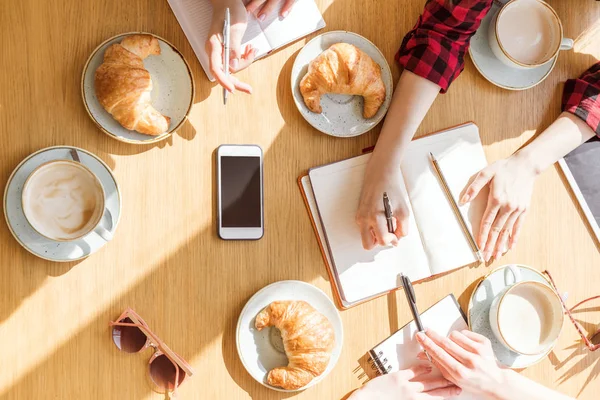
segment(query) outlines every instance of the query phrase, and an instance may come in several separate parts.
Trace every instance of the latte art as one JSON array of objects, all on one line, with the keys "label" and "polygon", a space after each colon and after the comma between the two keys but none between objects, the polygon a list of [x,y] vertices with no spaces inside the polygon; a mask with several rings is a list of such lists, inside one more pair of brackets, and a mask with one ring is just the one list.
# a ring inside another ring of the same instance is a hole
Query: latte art
[{"label": "latte art", "polygon": [[23,193],[23,208],[29,222],[38,232],[49,238],[57,240],[71,240],[82,236],[91,231],[101,218],[104,205],[102,188],[97,179],[90,171],[76,163],[67,161],[59,161],[44,165],[34,172],[27,181]]}]

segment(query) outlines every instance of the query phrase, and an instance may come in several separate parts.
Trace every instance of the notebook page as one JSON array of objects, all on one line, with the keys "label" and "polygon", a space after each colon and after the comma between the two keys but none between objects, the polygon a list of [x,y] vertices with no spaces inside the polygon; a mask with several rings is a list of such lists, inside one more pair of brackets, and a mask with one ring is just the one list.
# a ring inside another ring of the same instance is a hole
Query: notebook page
[{"label": "notebook page", "polygon": [[[210,81],[215,81],[210,71],[209,57],[205,49],[205,43],[208,38],[211,25],[213,8],[210,0],[168,0],[169,3],[176,17],[206,74]],[[248,18],[248,26],[242,41],[242,50],[248,43],[258,49],[257,58],[264,56],[272,50],[256,19],[249,15]]]},{"label": "notebook page", "polygon": [[[265,19],[265,21],[259,23],[272,49],[276,49],[294,41],[326,26],[325,22],[314,0],[297,0],[294,5],[289,15],[283,19],[279,18],[280,13],[279,8]],[[280,6],[283,6],[283,1]]]},{"label": "notebook page", "polygon": [[[429,152],[433,153],[437,158],[455,199],[459,199],[463,189],[475,174],[487,165],[477,126],[473,124],[468,124],[444,132],[415,140],[410,143],[402,164],[402,170],[417,224],[422,236],[432,275],[434,275],[461,267],[476,261],[476,257],[433,168],[430,159]],[[487,188],[472,202],[460,207],[461,211],[471,231],[477,234],[482,216],[487,202]]]},{"label": "notebook page", "polygon": [[[402,239],[397,247],[378,247],[369,251],[363,249],[360,232],[355,220],[365,169],[371,154],[361,156],[310,170],[309,175],[335,271],[339,277],[341,294],[345,301],[352,303],[399,287],[398,275],[401,271],[415,281],[430,276],[427,260],[416,224],[411,212],[409,231],[409,236]],[[403,188],[408,204],[408,197],[404,188],[404,182],[397,182]]]},{"label": "notebook page", "polygon": [[[417,354],[422,350],[415,337],[417,330],[415,322],[411,322],[378,345],[374,347],[372,351],[376,354],[383,353],[379,360],[386,359],[385,367],[391,366],[388,373],[412,367],[419,364],[430,364],[426,361],[421,361],[416,358]],[[421,317],[424,327],[430,329],[443,336],[448,336],[451,331],[468,329],[465,319],[454,297],[449,295],[422,313]],[[461,395],[452,399],[471,400],[477,399],[466,393],[461,393]],[[428,377],[437,377],[441,376],[441,372],[436,367]]]}]

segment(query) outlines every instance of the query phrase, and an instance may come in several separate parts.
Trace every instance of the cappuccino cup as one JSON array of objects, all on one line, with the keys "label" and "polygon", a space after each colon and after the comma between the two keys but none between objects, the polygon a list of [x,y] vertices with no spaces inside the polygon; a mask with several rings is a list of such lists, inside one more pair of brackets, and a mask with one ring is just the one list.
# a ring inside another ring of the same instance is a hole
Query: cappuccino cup
[{"label": "cappuccino cup", "polygon": [[497,339],[507,348],[515,353],[522,355],[538,355],[543,354],[551,350],[557,341],[563,326],[564,316],[562,304],[558,295],[550,286],[540,282],[522,280],[520,271],[515,265],[508,265],[504,271],[506,288],[493,300],[489,317],[492,330]]},{"label": "cappuccino cup", "polygon": [[83,164],[68,160],[54,160],[41,165],[32,172],[25,182],[22,193],[22,208],[25,216],[31,227],[41,235],[54,241],[68,242],[77,240],[94,231],[106,241],[112,240],[112,234],[100,224],[105,210],[105,196],[103,187],[97,176]]},{"label": "cappuccino cup", "polygon": [[489,26],[488,40],[491,50],[498,59],[507,66],[519,69],[531,69],[542,65],[553,59],[559,51],[572,49],[574,40],[563,37],[563,26],[556,12],[546,3],[542,0],[511,0],[504,5],[494,17]]}]

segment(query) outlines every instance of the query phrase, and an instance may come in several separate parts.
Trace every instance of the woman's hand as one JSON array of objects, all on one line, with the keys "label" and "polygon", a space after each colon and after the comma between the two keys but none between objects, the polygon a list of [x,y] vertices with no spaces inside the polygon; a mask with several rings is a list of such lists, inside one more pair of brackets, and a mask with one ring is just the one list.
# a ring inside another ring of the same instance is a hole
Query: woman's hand
[{"label": "woman's hand", "polygon": [[[444,377],[457,386],[470,393],[483,396],[487,399],[496,399],[494,393],[501,389],[505,379],[504,372],[496,362],[490,341],[485,337],[467,330],[460,331],[453,331],[447,339],[428,329],[425,334],[419,331],[416,336],[423,349],[427,351],[433,362],[441,371]],[[425,353],[420,353],[417,358],[427,360]]]},{"label": "woman's hand", "polygon": [[[405,193],[401,186],[403,180],[399,165],[393,162],[388,162],[384,160],[380,162],[372,156],[366,171],[358,209],[356,216],[356,222],[360,229],[363,247],[369,251],[377,245],[397,245],[400,238],[408,234],[409,209],[405,202]],[[393,215],[394,233],[389,233],[383,205],[383,192],[387,192],[391,204]]]},{"label": "woman's hand", "polygon": [[247,11],[255,15],[258,20],[262,21],[276,9],[279,4],[284,3],[280,10],[279,14],[281,18],[285,18],[289,13],[293,6],[296,0],[251,0],[246,6]]},{"label": "woman's hand", "polygon": [[431,366],[426,365],[422,365],[405,370],[402,370],[375,378],[353,393],[348,400],[384,400],[388,399],[401,400],[442,400],[448,397],[458,396],[462,390],[447,380],[441,377],[433,378],[427,376],[432,370]]},{"label": "woman's hand", "polygon": [[478,244],[483,253],[485,261],[489,261],[492,256],[497,258],[516,245],[523,221],[530,204],[535,179],[538,174],[532,163],[518,152],[508,158],[494,163],[479,172],[474,179],[466,189],[461,200],[462,205],[474,199],[487,184],[490,188],[487,207],[483,216],[477,239]]}]

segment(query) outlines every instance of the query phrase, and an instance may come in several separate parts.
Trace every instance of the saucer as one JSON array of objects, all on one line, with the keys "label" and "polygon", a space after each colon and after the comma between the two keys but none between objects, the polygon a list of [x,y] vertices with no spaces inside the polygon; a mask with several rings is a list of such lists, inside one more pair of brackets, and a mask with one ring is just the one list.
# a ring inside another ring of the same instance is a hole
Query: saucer
[{"label": "saucer", "polygon": [[[284,392],[295,392],[304,390],[315,385],[331,372],[340,357],[343,343],[343,326],[338,310],[324,292],[312,285],[301,281],[288,280],[273,283],[260,290],[249,299],[239,316],[236,332],[237,351],[241,361],[248,373],[258,382],[271,389]],[[326,370],[304,387],[296,390],[286,390],[268,385],[266,381],[268,372],[275,367],[288,365],[288,360],[279,343],[271,338],[278,331],[273,328],[265,328],[259,332],[255,327],[255,316],[272,302],[278,300],[304,300],[330,320],[335,332],[335,344],[329,364]]]},{"label": "saucer", "polygon": [[469,54],[475,66],[482,76],[495,85],[508,90],[524,90],[535,86],[541,82],[550,74],[556,63],[558,55],[546,63],[538,67],[529,69],[518,69],[509,67],[496,58],[489,45],[488,38],[488,28],[495,15],[500,11],[500,7],[494,3],[491,9],[483,20],[479,28],[470,41]]},{"label": "saucer", "polygon": [[[84,105],[90,117],[103,132],[116,139],[124,142],[136,144],[144,144],[155,143],[168,137],[184,123],[193,103],[195,87],[190,68],[183,56],[173,45],[159,36],[143,32],[128,32],[109,38],[98,46],[89,57],[83,69],[81,84],[81,91]],[[125,129],[101,106],[96,97],[94,85],[95,71],[103,62],[105,50],[112,44],[121,42],[123,38],[133,34],[141,34],[152,35],[158,39],[161,51],[161,55],[151,55],[144,59],[144,66],[150,73],[152,81],[151,104],[161,113],[171,118],[168,132],[155,136],[147,135]]]},{"label": "saucer", "polygon": [[[532,356],[520,355],[511,351],[499,342],[492,331],[489,319],[489,314],[492,301],[506,288],[504,273],[505,266],[501,266],[491,272],[486,276],[481,279],[475,288],[471,296],[468,309],[469,326],[472,331],[480,334],[488,338],[491,342],[497,361],[507,367],[514,369],[522,369],[538,363],[549,354],[552,348],[542,354]],[[549,282],[542,273],[530,267],[515,264],[516,267],[520,269],[523,281],[535,281],[551,286]]]},{"label": "saucer", "polygon": [[96,156],[85,150],[69,146],[57,146],[43,149],[28,156],[16,167],[9,178],[5,189],[3,202],[4,212],[8,227],[15,238],[26,250],[39,257],[50,261],[63,262],[70,262],[82,259],[94,253],[104,246],[107,242],[96,233],[92,232],[82,238],[72,242],[59,242],[43,237],[30,226],[23,212],[21,204],[22,189],[26,179],[36,167],[49,161],[65,159],[72,160],[69,149],[77,149],[82,163],[92,171],[100,180],[104,188],[106,199],[106,210],[102,218],[102,225],[113,234],[117,227],[121,213],[121,199],[118,185],[109,167]]},{"label": "saucer", "polygon": [[[365,38],[355,33],[344,31],[331,31],[318,36],[309,41],[298,54],[294,62],[291,75],[291,82],[294,101],[303,118],[311,125],[318,130],[329,135],[339,137],[352,137],[360,135],[372,129],[383,119],[390,105],[393,89],[393,81],[389,65],[380,50],[371,42]],[[325,94],[321,96],[322,114],[314,113],[307,108],[299,88],[299,84],[308,71],[308,65],[318,56],[332,45],[341,42],[348,43],[357,47],[371,57],[381,68],[381,76],[386,88],[386,98],[376,114],[371,118],[367,119],[363,118],[363,96],[355,96],[335,94]]]}]

